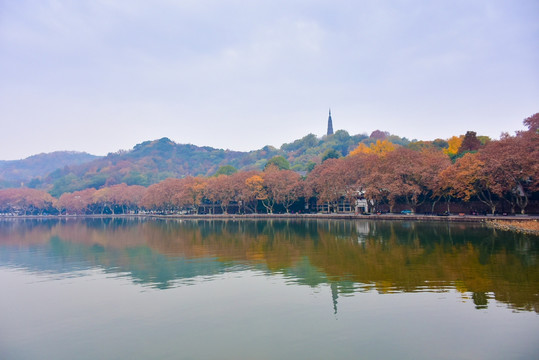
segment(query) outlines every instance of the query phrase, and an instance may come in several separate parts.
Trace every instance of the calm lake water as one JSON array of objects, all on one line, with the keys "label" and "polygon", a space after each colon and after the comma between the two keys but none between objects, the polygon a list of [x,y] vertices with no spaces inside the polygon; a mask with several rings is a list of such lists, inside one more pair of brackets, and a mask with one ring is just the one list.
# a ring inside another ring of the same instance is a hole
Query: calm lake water
[{"label": "calm lake water", "polygon": [[539,358],[539,238],[490,229],[478,224],[372,221],[289,221],[265,220],[227,221],[111,219],[0,220],[0,359],[13,359],[535,359]]}]

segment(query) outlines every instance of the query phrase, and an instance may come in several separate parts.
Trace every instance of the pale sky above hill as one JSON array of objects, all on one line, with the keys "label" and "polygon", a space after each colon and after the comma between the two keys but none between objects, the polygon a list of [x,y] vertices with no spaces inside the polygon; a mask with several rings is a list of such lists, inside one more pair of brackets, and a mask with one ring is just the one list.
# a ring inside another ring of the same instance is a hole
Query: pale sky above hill
[{"label": "pale sky above hill", "polygon": [[100,155],[131,147],[143,141],[167,137],[177,142],[240,150],[254,150],[269,144],[278,147],[310,133],[320,136],[326,133],[328,107],[332,110],[334,130],[345,129],[351,134],[368,133],[378,129],[411,139],[431,140],[465,133],[468,129],[497,139],[503,130],[512,133],[523,128],[522,119],[539,111],[539,0],[366,1],[318,0],[177,0],[0,1],[0,159],[7,160],[58,150],[75,150]]}]

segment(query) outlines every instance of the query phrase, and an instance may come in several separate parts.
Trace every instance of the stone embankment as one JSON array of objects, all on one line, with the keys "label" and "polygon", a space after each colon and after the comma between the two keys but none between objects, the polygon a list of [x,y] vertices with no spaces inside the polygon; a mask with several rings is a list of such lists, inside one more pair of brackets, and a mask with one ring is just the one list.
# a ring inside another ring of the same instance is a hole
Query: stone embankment
[{"label": "stone embankment", "polygon": [[488,225],[493,227],[497,229],[508,231],[512,231],[534,235],[539,236],[539,223],[538,219],[523,220],[521,219],[512,221],[508,221],[504,219],[505,220],[491,220],[487,222]]},{"label": "stone embankment", "polygon": [[212,215],[208,214],[195,214],[183,215],[169,214],[165,215],[159,214],[150,214],[138,215],[147,217],[160,218],[200,219],[331,219],[354,220],[362,219],[363,220],[394,220],[417,221],[464,222],[489,222],[495,220],[504,220],[509,222],[525,220],[534,220],[539,219],[539,216],[510,216],[488,215],[445,215],[441,216],[435,215],[413,214],[373,214],[335,213],[297,214],[270,214],[262,213],[260,214],[216,214]]}]

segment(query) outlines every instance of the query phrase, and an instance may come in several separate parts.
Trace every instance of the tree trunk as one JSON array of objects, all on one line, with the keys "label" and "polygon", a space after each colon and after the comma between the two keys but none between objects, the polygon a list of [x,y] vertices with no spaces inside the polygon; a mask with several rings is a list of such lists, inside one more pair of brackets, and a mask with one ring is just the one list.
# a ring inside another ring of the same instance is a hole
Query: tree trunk
[{"label": "tree trunk", "polygon": [[492,200],[492,196],[490,192],[491,191],[486,190],[484,191],[480,191],[477,193],[478,197],[479,200],[491,208],[491,214],[494,215],[496,210],[496,203]]},{"label": "tree trunk", "polygon": [[433,201],[431,208],[431,214],[435,213],[434,212],[435,206],[437,202],[441,199],[441,196],[438,196],[436,200]]},{"label": "tree trunk", "polygon": [[525,208],[527,207],[528,203],[528,198],[526,195],[520,196],[517,195],[517,196],[516,200],[517,204],[521,210],[521,214],[525,214]]}]

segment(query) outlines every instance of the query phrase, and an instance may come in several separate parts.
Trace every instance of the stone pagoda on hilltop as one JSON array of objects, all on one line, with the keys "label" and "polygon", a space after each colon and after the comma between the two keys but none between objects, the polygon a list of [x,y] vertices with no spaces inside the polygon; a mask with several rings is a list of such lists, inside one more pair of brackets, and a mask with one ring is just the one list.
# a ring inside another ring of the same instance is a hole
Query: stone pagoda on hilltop
[{"label": "stone pagoda on hilltop", "polygon": [[333,129],[332,119],[331,114],[331,109],[329,109],[328,125],[327,130],[327,135],[332,135],[334,134]]}]

